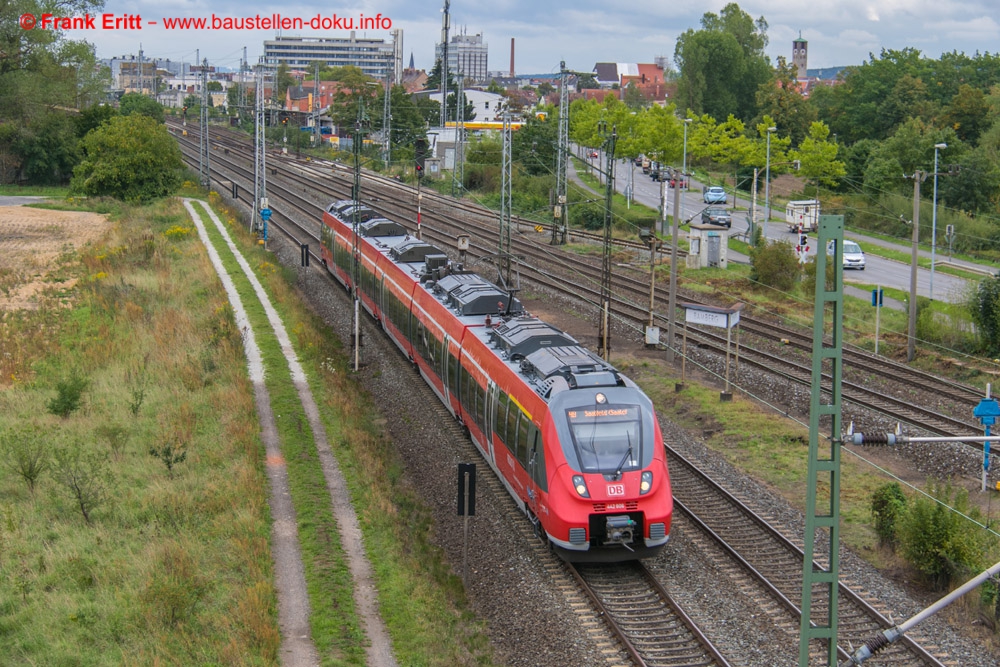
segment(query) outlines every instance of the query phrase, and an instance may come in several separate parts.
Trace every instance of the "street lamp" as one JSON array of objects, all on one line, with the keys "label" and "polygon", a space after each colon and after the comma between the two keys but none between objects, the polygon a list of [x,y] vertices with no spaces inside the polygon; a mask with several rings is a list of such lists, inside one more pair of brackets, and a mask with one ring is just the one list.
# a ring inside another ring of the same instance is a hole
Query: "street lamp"
[{"label": "street lamp", "polygon": [[930,279],[930,298],[933,299],[934,274],[934,270],[936,243],[936,213],[938,185],[938,157],[939,149],[943,149],[947,148],[947,143],[939,143],[934,145],[934,173],[933,196],[932,221],[932,249]]},{"label": "street lamp", "polygon": [[771,215],[769,195],[769,186],[770,146],[771,134],[776,131],[776,127],[770,127],[766,129],[766,158],[765,181],[765,217],[762,226],[762,236],[766,241],[766,227]]}]

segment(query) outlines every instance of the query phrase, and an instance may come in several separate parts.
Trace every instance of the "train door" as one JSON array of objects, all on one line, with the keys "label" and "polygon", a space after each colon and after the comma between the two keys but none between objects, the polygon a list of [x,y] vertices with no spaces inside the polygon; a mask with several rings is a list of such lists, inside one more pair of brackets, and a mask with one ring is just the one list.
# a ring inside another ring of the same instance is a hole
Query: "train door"
[{"label": "train door", "polygon": [[532,521],[536,536],[544,537],[538,517],[541,501],[540,494],[548,489],[545,470],[545,454],[542,445],[542,439],[538,428],[533,423],[528,426],[527,451],[528,463],[527,467],[528,481],[527,503],[529,510],[529,516]]},{"label": "train door", "polygon": [[486,406],[486,438],[490,454],[490,460],[495,461],[495,445],[493,437],[493,429],[492,425],[496,422],[496,415],[498,407],[498,399],[499,389],[495,383],[491,381],[488,386]]}]

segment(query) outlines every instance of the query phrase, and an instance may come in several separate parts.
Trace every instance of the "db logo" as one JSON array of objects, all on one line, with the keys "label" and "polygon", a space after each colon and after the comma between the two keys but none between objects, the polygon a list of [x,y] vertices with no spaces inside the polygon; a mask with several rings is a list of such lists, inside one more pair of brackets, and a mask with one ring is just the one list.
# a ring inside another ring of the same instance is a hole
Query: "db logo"
[{"label": "db logo", "polygon": [[608,496],[625,496],[625,489],[623,484],[616,484],[614,485],[607,485],[607,492]]}]

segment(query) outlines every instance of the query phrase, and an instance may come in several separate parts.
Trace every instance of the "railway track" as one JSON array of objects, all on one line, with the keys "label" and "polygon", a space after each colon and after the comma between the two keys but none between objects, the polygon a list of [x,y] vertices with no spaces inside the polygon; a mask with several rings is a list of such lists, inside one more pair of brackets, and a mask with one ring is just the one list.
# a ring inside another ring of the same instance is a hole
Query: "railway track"
[{"label": "railway track", "polygon": [[[787,628],[790,638],[798,634],[797,605],[788,601],[800,596],[802,554],[795,545],[676,454],[671,452],[672,479],[679,512],[689,515],[684,519],[699,527],[699,541],[712,541],[725,557],[720,562],[748,562],[741,587],[761,587],[772,600],[770,614],[775,625]],[[662,665],[725,665],[725,660],[699,638],[700,632],[675,614],[658,579],[664,576],[617,567],[582,572],[580,586],[590,589],[592,611],[586,613],[592,621],[595,614],[614,629],[616,649],[636,664]],[[841,635],[856,645],[870,637],[876,630],[892,625],[844,585],[841,589]],[[545,567],[552,574],[567,566],[544,549],[540,540],[532,538],[530,524],[510,501],[511,520],[539,558],[548,558]],[[272,181],[268,188],[307,220],[317,220],[317,200],[305,201],[295,190],[304,186],[285,186]],[[882,665],[942,665],[937,657],[915,645],[880,657]],[[295,243],[316,243],[315,232],[287,217],[288,233]],[[316,183],[306,183],[324,201],[347,196],[335,188],[318,188]],[[435,242],[448,247],[454,236],[430,227],[424,228]],[[441,411],[443,424],[459,433],[462,429],[435,400],[427,401]],[[493,475],[483,475],[499,497],[508,497]],[[228,157],[215,159],[236,172],[246,169]],[[227,180],[240,180],[241,192],[251,189],[245,175],[233,174]],[[746,524],[759,525],[754,532],[733,529]],[[681,647],[671,656],[667,646]],[[467,439],[463,440],[471,452],[476,450]],[[688,511],[688,507],[698,507],[697,515]],[[774,360],[761,362],[773,367]],[[632,593],[618,594],[627,587]],[[568,591],[560,579],[559,588]],[[193,151],[184,153],[192,160]],[[245,203],[250,196],[240,196]]]},{"label": "railway track", "polygon": [[[767,520],[717,484],[676,450],[666,445],[676,512],[682,513],[697,529],[696,542],[715,553],[721,571],[729,573],[736,585],[750,594],[767,596],[768,604],[762,605],[775,624],[789,635],[791,641],[797,642],[801,617],[799,605],[801,600],[803,552],[799,545],[786,537]],[[861,645],[879,631],[895,625],[845,582],[839,586],[838,624],[841,659],[847,659],[850,647]],[[943,667],[946,656],[936,656],[922,645],[928,640],[913,634],[879,657],[875,665]],[[816,618],[824,618],[828,610],[819,604],[815,609]]]},{"label": "railway track", "polygon": [[[981,426],[971,418],[971,409],[981,396],[977,388],[946,380],[859,350],[845,349],[845,368],[857,367],[879,375],[902,387],[894,397],[883,390],[870,390],[857,383],[844,383],[844,401],[885,415],[895,421],[939,435],[981,433]],[[515,235],[515,245],[525,276],[541,286],[567,293],[596,309],[600,300],[600,269],[597,262],[583,261],[580,255],[562,252],[539,242],[534,227],[522,221],[522,234]],[[341,165],[296,162],[291,156],[275,155],[269,166],[294,182],[286,187],[273,177],[269,182],[269,194],[308,220],[317,220],[322,207],[332,199],[350,197],[353,173]],[[456,254],[458,233],[469,233],[473,256],[483,261],[495,254],[492,242],[497,232],[497,221],[464,202],[455,202],[435,193],[430,198],[441,210],[426,203],[423,208],[423,238]],[[612,314],[617,320],[636,331],[649,318],[649,282],[631,267],[619,265],[615,275]],[[365,176],[374,192],[365,199],[389,216],[415,227],[415,193],[393,179]],[[811,362],[803,356],[796,362],[790,354],[771,354],[744,346],[741,359],[765,370],[776,370],[787,380],[806,387],[811,386]],[[770,341],[786,340],[799,350],[811,352],[812,333],[778,325],[743,314],[740,328]],[[922,388],[951,402],[943,404],[945,409],[965,408],[970,419],[957,419],[935,410],[916,407],[908,394],[912,388]],[[228,162],[231,169],[244,170],[235,161],[251,162],[239,152],[247,146],[227,132],[217,138],[213,131],[213,143],[223,147],[223,155],[214,159]],[[725,338],[709,330],[690,330],[689,335],[700,348],[725,355]],[[304,227],[292,217],[276,214],[281,224],[298,226],[302,231],[291,234],[318,244],[314,227]],[[244,191],[252,188],[252,177],[240,178],[240,200],[249,203]],[[666,326],[666,313],[654,312],[654,323]],[[398,203],[399,192],[414,196],[413,203]],[[639,244],[623,244],[623,250],[638,254]],[[667,300],[661,289],[656,295],[659,304]],[[685,300],[698,304],[699,298],[684,296]],[[185,153],[189,160],[194,156],[191,148]],[[978,444],[967,445],[978,450]]]}]

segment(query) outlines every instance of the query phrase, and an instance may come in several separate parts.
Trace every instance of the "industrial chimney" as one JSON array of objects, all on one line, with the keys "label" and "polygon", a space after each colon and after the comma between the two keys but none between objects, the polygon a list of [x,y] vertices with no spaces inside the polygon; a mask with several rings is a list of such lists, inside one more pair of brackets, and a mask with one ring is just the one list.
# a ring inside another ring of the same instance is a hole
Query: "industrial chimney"
[{"label": "industrial chimney", "polygon": [[515,75],[515,38],[511,37],[510,62],[510,76],[512,79]]}]

